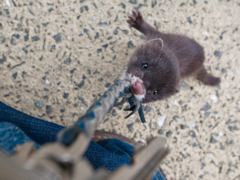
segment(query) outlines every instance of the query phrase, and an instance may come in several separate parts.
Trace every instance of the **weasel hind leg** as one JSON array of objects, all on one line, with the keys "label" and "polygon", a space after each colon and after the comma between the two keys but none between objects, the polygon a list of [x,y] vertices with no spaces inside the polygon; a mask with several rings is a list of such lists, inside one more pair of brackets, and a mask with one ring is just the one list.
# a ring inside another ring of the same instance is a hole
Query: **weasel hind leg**
[{"label": "weasel hind leg", "polygon": [[197,79],[198,79],[204,83],[205,84],[211,86],[215,86],[219,84],[221,80],[219,79],[221,78],[215,77],[212,75],[208,73],[207,72],[204,66],[203,66],[198,70],[197,75]]}]

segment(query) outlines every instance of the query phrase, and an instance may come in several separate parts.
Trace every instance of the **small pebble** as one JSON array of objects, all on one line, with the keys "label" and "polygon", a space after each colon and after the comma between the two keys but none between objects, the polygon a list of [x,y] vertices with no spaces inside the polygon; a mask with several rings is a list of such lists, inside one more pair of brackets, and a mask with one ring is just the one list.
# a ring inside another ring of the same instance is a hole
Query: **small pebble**
[{"label": "small pebble", "polygon": [[198,145],[198,144],[194,142],[195,143],[192,143],[193,148],[194,147],[197,147]]},{"label": "small pebble", "polygon": [[190,131],[190,135],[194,138],[196,137],[196,135],[195,131],[191,130],[193,131]]},{"label": "small pebble", "polygon": [[223,136],[223,132],[221,130],[218,134],[218,136],[222,137]]},{"label": "small pebble", "polygon": [[69,56],[65,61],[64,59],[64,64],[69,65],[71,64],[71,58]]},{"label": "small pebble", "polygon": [[130,32],[126,29],[125,29],[121,31],[125,34],[128,34]]},{"label": "small pebble", "polygon": [[69,93],[64,93],[63,96],[64,100],[65,99],[69,97]]},{"label": "small pebble", "polygon": [[106,49],[108,46],[108,44],[104,44],[104,45],[101,46]]},{"label": "small pebble", "polygon": [[176,99],[173,103],[173,105],[178,106],[179,104],[177,100]]},{"label": "small pebble", "polygon": [[219,37],[221,41],[223,39],[224,35],[227,31],[223,31]]},{"label": "small pebble", "polygon": [[18,34],[13,34],[11,38],[11,43],[12,45],[16,45],[17,43],[17,39],[21,38],[20,37],[20,35]]},{"label": "small pebble", "polygon": [[8,7],[9,6],[10,8],[10,4],[9,0],[5,0]]},{"label": "small pebble", "polygon": [[179,6],[181,7],[185,5],[185,3],[183,1]]},{"label": "small pebble", "polygon": [[117,14],[114,20],[114,22],[117,22],[118,18],[118,14]]},{"label": "small pebble", "polygon": [[137,10],[142,7],[147,7],[147,4],[139,3],[138,7],[133,8]]},{"label": "small pebble", "polygon": [[12,76],[15,80],[18,74],[17,72],[16,72],[12,74]]},{"label": "small pebble", "polygon": [[85,4],[84,8],[87,12],[89,9],[90,8],[86,5]]},{"label": "small pebble", "polygon": [[85,34],[89,35],[89,30],[86,28],[83,29],[83,30]]},{"label": "small pebble", "polygon": [[82,103],[83,104],[87,107],[88,107],[88,104],[84,98],[80,96],[78,96],[78,98]]},{"label": "small pebble", "polygon": [[152,8],[154,8],[157,4],[157,0],[152,0]]},{"label": "small pebble", "polygon": [[187,17],[187,20],[189,24],[192,24],[193,22],[191,19],[191,17]]},{"label": "small pebble", "polygon": [[225,146],[223,145],[221,145],[220,148],[221,150],[225,150]]},{"label": "small pebble", "polygon": [[5,36],[2,34],[0,34],[0,43],[4,43],[6,40]]},{"label": "small pebble", "polygon": [[74,69],[70,70],[70,73],[73,74],[75,72],[76,68],[72,68]]},{"label": "small pebble", "polygon": [[44,104],[44,102],[42,101],[38,101],[35,103],[36,107],[41,108]]},{"label": "small pebble", "polygon": [[56,45],[52,45],[51,49],[50,47],[50,52],[52,52],[56,49]]},{"label": "small pebble", "polygon": [[164,132],[161,128],[159,131],[158,129],[158,134],[163,135],[164,133]]},{"label": "small pebble", "polygon": [[51,83],[49,82],[51,81],[47,80],[44,82],[48,85]]},{"label": "small pebble", "polygon": [[117,114],[116,110],[114,108],[112,111],[112,116],[116,116]]},{"label": "small pebble", "polygon": [[126,7],[125,3],[122,2],[121,5],[124,10]]},{"label": "small pebble", "polygon": [[129,124],[128,123],[127,127],[131,133],[133,130],[133,123]]},{"label": "small pebble", "polygon": [[95,37],[94,35],[94,39],[100,38],[99,37],[99,32],[96,32]]},{"label": "small pebble", "polygon": [[217,142],[217,140],[212,136],[211,135],[210,142],[210,143],[214,143],[213,144]]},{"label": "small pebble", "polygon": [[215,95],[210,95],[210,97],[213,102],[213,103],[217,103],[218,101],[218,97]]},{"label": "small pebble", "polygon": [[111,85],[111,83],[106,83],[105,86],[107,88],[109,88]]},{"label": "small pebble", "polygon": [[145,105],[144,111],[149,112],[153,109],[151,107],[147,105],[146,107]]},{"label": "small pebble", "polygon": [[113,31],[114,35],[117,35],[118,33],[118,29],[116,29]]},{"label": "small pebble", "polygon": [[172,131],[170,129],[166,134],[167,138],[170,138],[172,134]]},{"label": "small pebble", "polygon": [[181,151],[180,153],[185,160],[187,157],[188,156],[183,153]]},{"label": "small pebble", "polygon": [[74,103],[73,105],[75,108],[78,107],[78,103]]},{"label": "small pebble", "polygon": [[137,4],[137,0],[129,0],[129,2],[133,4]]},{"label": "small pebble", "polygon": [[94,1],[93,4],[96,9],[98,9],[98,7],[96,3]]},{"label": "small pebble", "polygon": [[27,33],[24,37],[24,41],[28,41],[29,39],[29,35]]},{"label": "small pebble", "polygon": [[212,113],[210,112],[205,112],[205,116],[208,117],[210,117],[208,116]]},{"label": "small pebble", "polygon": [[177,143],[177,137],[173,137],[173,143]]},{"label": "small pebble", "polygon": [[14,34],[11,36],[13,36],[18,39],[20,38],[20,34]]},{"label": "small pebble", "polygon": [[108,40],[112,39],[112,36],[108,36],[107,39]]},{"label": "small pebble", "polygon": [[206,104],[199,110],[203,111],[207,111],[212,108],[211,107],[211,106],[207,101]]},{"label": "small pebble", "polygon": [[32,36],[32,39],[31,37],[32,41],[36,41],[40,40],[40,37],[38,36]]},{"label": "small pebble", "polygon": [[219,57],[222,55],[221,51],[217,50],[214,51],[214,56]]},{"label": "small pebble", "polygon": [[83,14],[84,9],[82,6],[80,9],[81,14],[82,12]]},{"label": "small pebble", "polygon": [[4,9],[5,12],[8,16],[9,14],[9,10],[8,9]]},{"label": "small pebble", "polygon": [[233,139],[231,139],[231,140],[227,142],[227,144],[232,145],[235,143]]},{"label": "small pebble", "polygon": [[48,9],[48,12],[52,12],[54,9],[52,7]]},{"label": "small pebble", "polygon": [[54,38],[56,43],[57,43],[61,42],[62,38],[61,33],[59,33],[53,36],[53,38]]},{"label": "small pebble", "polygon": [[102,82],[103,80],[103,78],[99,78],[98,81]]},{"label": "small pebble", "polygon": [[82,88],[84,85],[85,84],[84,79],[78,84],[77,85],[78,88]]},{"label": "small pebble", "polygon": [[190,88],[190,87],[187,83],[183,81],[180,86],[181,86],[181,88],[185,90],[189,90]]},{"label": "small pebble", "polygon": [[226,73],[227,69],[228,68],[222,68],[221,72],[222,71],[224,73]]},{"label": "small pebble", "polygon": [[164,114],[164,115],[159,117],[158,122],[158,126],[161,127],[162,127],[164,123],[166,118],[166,114]]},{"label": "small pebble", "polygon": [[26,55],[28,52],[28,50],[27,49],[23,47],[22,49]]},{"label": "small pebble", "polygon": [[107,26],[109,24],[106,22],[100,21],[99,24],[99,26]]},{"label": "small pebble", "polygon": [[186,126],[181,124],[180,127],[181,129],[185,129],[186,127]]},{"label": "small pebble", "polygon": [[132,41],[130,41],[132,40],[128,41],[128,48],[132,48],[135,47]]},{"label": "small pebble", "polygon": [[196,125],[193,123],[189,125],[190,129],[193,129]]},{"label": "small pebble", "polygon": [[22,31],[23,30],[22,26],[23,25],[19,23],[17,24],[18,30],[18,31]]},{"label": "small pebble", "polygon": [[238,130],[237,126],[230,126],[227,128],[231,131],[233,131]]},{"label": "small pebble", "polygon": [[44,26],[45,28],[49,23],[50,22],[46,22],[41,24]]},{"label": "small pebble", "polygon": [[53,111],[53,109],[51,105],[46,105],[46,111],[47,115],[50,115]]}]

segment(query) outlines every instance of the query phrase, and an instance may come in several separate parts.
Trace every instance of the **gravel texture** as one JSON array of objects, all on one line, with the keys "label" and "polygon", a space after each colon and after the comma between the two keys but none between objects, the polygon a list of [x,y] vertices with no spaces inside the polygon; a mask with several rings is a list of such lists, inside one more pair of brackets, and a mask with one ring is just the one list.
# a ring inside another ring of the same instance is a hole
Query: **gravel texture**
[{"label": "gravel texture", "polygon": [[[99,125],[99,129],[118,133],[140,142],[145,142],[147,137],[156,136],[165,136],[171,151],[161,166],[164,173],[169,180],[182,179],[186,180],[201,179],[239,179],[240,175],[239,159],[240,155],[240,73],[239,69],[240,65],[240,23],[239,18],[240,6],[239,2],[222,0],[216,1],[202,1],[198,0],[188,1],[155,1],[131,0],[121,1],[117,0],[107,1],[101,0],[86,1],[88,0],[68,1],[46,0],[36,1],[20,0],[1,0],[0,5],[0,100],[9,105],[28,114],[53,122],[68,126],[77,121],[98,97],[103,94],[115,79],[120,75],[135,47],[144,41],[144,36],[135,30],[130,28],[126,22],[128,13],[134,8],[140,8],[145,19],[161,31],[184,34],[192,37],[205,47],[206,65],[207,69],[215,75],[220,76],[222,81],[219,87],[208,87],[193,78],[185,79],[181,85],[180,92],[167,100],[146,105],[144,109],[147,123],[141,124],[137,113],[128,119],[123,118],[128,114],[121,109],[117,107],[107,115],[103,123]],[[167,116],[163,125],[159,128],[158,119],[163,116]]]}]

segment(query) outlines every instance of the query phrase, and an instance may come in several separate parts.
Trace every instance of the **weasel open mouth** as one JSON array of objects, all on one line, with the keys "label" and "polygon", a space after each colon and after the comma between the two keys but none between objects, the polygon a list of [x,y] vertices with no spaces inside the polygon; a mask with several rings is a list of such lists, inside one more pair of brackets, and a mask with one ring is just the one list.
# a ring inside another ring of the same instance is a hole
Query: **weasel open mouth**
[{"label": "weasel open mouth", "polygon": [[143,95],[144,93],[144,87],[141,81],[137,80],[133,83],[131,83],[131,88],[134,94],[139,95]]},{"label": "weasel open mouth", "polygon": [[141,100],[145,97],[146,91],[146,90],[144,86],[143,81],[139,78],[135,76],[133,76],[130,74],[128,74],[127,77],[128,81],[129,79],[131,83],[131,88],[133,93],[137,100],[138,99],[139,101],[143,101]]}]

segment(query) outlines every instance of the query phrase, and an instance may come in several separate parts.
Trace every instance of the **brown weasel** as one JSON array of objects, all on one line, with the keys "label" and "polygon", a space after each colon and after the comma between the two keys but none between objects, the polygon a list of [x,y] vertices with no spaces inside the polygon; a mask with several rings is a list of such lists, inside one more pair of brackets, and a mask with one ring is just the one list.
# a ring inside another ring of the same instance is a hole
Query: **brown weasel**
[{"label": "brown weasel", "polygon": [[127,69],[128,78],[131,80],[131,88],[136,98],[144,103],[146,103],[164,99],[178,92],[180,79],[181,79],[190,75],[194,75],[206,85],[214,86],[220,84],[220,78],[215,77],[210,74],[208,74],[203,64],[205,58],[204,55],[204,48],[194,40],[182,35],[161,33],[146,22],[139,11],[133,10],[127,21],[131,27],[133,27],[144,34],[147,40],[135,50],[128,64]]}]

